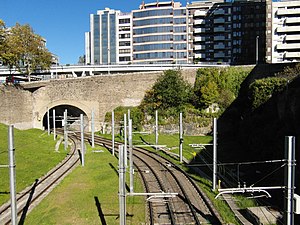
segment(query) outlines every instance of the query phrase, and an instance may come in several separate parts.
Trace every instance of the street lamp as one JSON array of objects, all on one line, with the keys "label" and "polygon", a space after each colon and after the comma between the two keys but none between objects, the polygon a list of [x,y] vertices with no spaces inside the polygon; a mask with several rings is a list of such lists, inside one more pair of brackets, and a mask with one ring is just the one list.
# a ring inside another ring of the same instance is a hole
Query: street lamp
[{"label": "street lamp", "polygon": [[108,49],[107,62],[108,74],[110,74],[109,68],[110,58],[110,50],[108,47],[107,51]]}]

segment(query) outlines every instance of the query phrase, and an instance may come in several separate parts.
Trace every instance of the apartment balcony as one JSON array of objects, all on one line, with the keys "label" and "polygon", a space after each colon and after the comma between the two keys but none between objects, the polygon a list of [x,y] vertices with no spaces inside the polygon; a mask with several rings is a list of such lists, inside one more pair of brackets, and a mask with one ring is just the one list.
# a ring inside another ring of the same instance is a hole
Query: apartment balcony
[{"label": "apartment balcony", "polygon": [[287,35],[285,38],[286,41],[300,41],[300,35]]},{"label": "apartment balcony", "polygon": [[288,24],[300,23],[300,17],[294,17],[290,18],[286,18],[285,23]]},{"label": "apartment balcony", "polygon": [[296,58],[300,59],[300,52],[289,52],[285,53],[285,58]]},{"label": "apartment balcony", "polygon": [[205,45],[195,45],[194,48],[194,50],[204,50],[205,49]]},{"label": "apartment balcony", "polygon": [[194,33],[204,33],[205,32],[205,28],[195,28],[194,31]]},{"label": "apartment balcony", "polygon": [[277,30],[278,33],[282,33],[295,32],[299,32],[300,30],[300,26],[286,26],[284,27],[278,27]]},{"label": "apartment balcony", "polygon": [[194,12],[194,16],[201,16],[205,17],[206,15],[206,11],[201,10],[197,10]]},{"label": "apartment balcony", "polygon": [[225,45],[223,44],[216,44],[218,45],[214,45],[214,49],[220,50],[221,49],[225,49]]},{"label": "apartment balcony", "polygon": [[214,32],[225,32],[225,27],[214,27]]},{"label": "apartment balcony", "polygon": [[217,18],[219,19],[214,19],[214,23],[217,24],[224,24],[225,23],[225,19],[223,18]]},{"label": "apartment balcony", "polygon": [[216,53],[214,54],[214,58],[224,58],[225,57],[225,53],[221,52],[220,53]]},{"label": "apartment balcony", "polygon": [[224,15],[225,14],[225,10],[223,9],[218,9],[214,11],[214,15]]},{"label": "apartment balcony", "polygon": [[214,36],[214,41],[224,41],[225,40],[225,36]]},{"label": "apartment balcony", "polygon": [[278,16],[291,15],[295,15],[300,14],[300,8],[297,8],[293,9],[278,9],[277,14]]},{"label": "apartment balcony", "polygon": [[205,24],[205,20],[203,19],[197,19],[195,20],[194,21],[194,25],[198,25]]},{"label": "apartment balcony", "polygon": [[202,53],[203,54],[197,53],[195,54],[195,58],[205,58],[206,55]]},{"label": "apartment balcony", "polygon": [[300,43],[295,43],[291,44],[279,44],[276,46],[277,50],[284,50],[299,49],[300,51]]},{"label": "apartment balcony", "polygon": [[194,37],[194,41],[197,42],[205,41],[206,40],[205,37]]}]

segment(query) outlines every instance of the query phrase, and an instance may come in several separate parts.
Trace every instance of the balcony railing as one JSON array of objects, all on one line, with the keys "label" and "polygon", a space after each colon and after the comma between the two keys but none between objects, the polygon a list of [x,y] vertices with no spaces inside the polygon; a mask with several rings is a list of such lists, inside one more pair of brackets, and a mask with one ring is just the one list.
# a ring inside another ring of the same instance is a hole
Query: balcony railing
[{"label": "balcony railing", "polygon": [[300,14],[300,9],[298,8],[294,8],[296,9],[278,9],[277,14],[278,16],[289,15],[293,15]]},{"label": "balcony railing", "polygon": [[282,27],[278,27],[277,30],[278,33],[282,33],[293,32],[299,32],[299,26],[286,26]]},{"label": "balcony railing", "polygon": [[288,50],[295,49],[299,49],[300,52],[300,43],[294,43],[292,44],[279,44],[275,47],[279,50]]},{"label": "balcony railing", "polygon": [[300,59],[300,52],[289,52],[285,53],[285,58],[296,58]]}]

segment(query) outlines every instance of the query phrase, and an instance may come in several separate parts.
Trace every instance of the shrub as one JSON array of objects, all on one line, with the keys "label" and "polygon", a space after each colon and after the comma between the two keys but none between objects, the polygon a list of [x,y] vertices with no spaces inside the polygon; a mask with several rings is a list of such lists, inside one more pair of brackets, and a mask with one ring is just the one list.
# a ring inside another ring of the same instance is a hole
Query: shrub
[{"label": "shrub", "polygon": [[249,90],[249,97],[252,105],[252,109],[256,109],[257,108],[268,101],[272,96],[273,95],[283,90],[286,85],[288,80],[286,78],[272,77],[267,77],[269,78],[260,79],[255,81],[250,85]]}]

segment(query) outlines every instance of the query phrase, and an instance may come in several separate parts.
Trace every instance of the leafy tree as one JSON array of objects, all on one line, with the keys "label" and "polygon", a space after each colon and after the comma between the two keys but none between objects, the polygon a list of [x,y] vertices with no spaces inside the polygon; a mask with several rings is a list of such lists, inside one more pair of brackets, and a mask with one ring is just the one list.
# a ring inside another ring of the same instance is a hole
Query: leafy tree
[{"label": "leafy tree", "polygon": [[204,86],[201,87],[200,92],[201,97],[200,101],[204,107],[208,107],[212,104],[218,102],[218,99],[220,95],[217,84],[213,81],[208,81],[208,83]]},{"label": "leafy tree", "polygon": [[300,74],[300,63],[298,63],[293,66],[289,66],[285,67],[283,71],[276,74],[277,77],[288,78],[286,79],[291,80],[299,76]]},{"label": "leafy tree", "polygon": [[78,64],[81,65],[85,64],[86,60],[86,56],[84,55],[82,56],[80,56],[78,60]]},{"label": "leafy tree", "polygon": [[249,87],[249,97],[251,101],[252,105],[252,109],[256,109],[257,108],[268,101],[274,94],[279,92],[283,90],[285,87],[288,81],[286,78],[271,77],[267,77],[269,78],[259,79],[254,81]]},{"label": "leafy tree", "polygon": [[2,44],[2,51],[0,52],[0,56],[5,66],[6,64],[10,68],[16,67],[20,72],[23,72],[28,75],[29,80],[30,82],[30,77],[33,72],[40,69],[46,69],[50,68],[52,56],[45,46],[45,40],[40,36],[34,33],[32,29],[29,25],[21,25],[17,23],[15,26],[5,32],[4,36],[4,40]]},{"label": "leafy tree", "polygon": [[0,54],[3,52],[5,39],[6,30],[4,20],[3,22],[0,18]]},{"label": "leafy tree", "polygon": [[170,114],[175,114],[182,110],[187,103],[189,103],[191,95],[191,90],[192,90],[191,86],[188,82],[184,80],[179,70],[166,70],[158,79],[153,86],[151,90],[147,91],[142,102],[140,106],[144,112],[148,113],[153,115],[155,110],[166,111],[172,112]]},{"label": "leafy tree", "polygon": [[250,72],[251,68],[231,67],[226,68],[202,68],[198,70],[194,87],[194,103],[195,107],[200,108],[205,108],[209,106],[214,103],[216,103],[224,109],[228,107],[233,101],[237,96],[239,92],[240,86],[243,81]]}]

